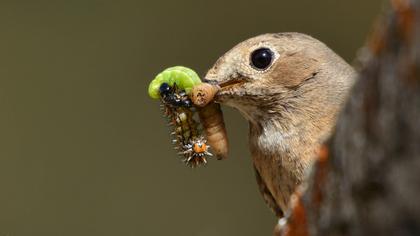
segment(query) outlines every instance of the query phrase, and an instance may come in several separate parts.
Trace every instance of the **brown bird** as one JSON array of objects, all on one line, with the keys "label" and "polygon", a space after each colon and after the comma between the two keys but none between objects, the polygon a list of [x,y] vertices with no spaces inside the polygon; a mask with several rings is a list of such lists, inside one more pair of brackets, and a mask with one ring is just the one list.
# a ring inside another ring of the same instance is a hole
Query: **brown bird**
[{"label": "brown bird", "polygon": [[298,33],[278,33],[261,35],[247,40],[239,44],[222,56],[208,72],[204,79],[209,83],[218,84],[221,88],[216,97],[216,101],[235,108],[249,121],[249,143],[258,184],[265,200],[278,217],[282,217],[288,207],[289,199],[295,189],[304,179],[307,172],[313,161],[322,142],[329,137],[335,125],[338,112],[342,106],[355,79],[355,70],[324,44],[309,36]]}]

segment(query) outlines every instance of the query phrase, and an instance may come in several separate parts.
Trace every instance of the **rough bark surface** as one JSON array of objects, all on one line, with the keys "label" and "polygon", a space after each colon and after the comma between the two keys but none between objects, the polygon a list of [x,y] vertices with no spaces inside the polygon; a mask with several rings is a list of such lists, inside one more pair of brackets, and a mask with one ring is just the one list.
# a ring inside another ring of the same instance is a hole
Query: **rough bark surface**
[{"label": "rough bark surface", "polygon": [[420,235],[420,0],[391,0],[391,12],[378,24],[364,52],[360,77],[345,108],[340,117],[335,134],[321,151],[320,157],[306,186],[297,192],[292,201],[292,206],[281,235]]}]

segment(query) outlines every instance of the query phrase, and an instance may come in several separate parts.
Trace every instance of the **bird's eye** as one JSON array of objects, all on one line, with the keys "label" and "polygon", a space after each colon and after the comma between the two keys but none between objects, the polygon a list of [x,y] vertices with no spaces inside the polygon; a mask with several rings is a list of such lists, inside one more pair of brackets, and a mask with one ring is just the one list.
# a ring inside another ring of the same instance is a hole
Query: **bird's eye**
[{"label": "bird's eye", "polygon": [[255,68],[259,70],[263,70],[269,67],[271,64],[273,60],[273,55],[274,53],[268,48],[259,48],[252,52],[250,59],[251,63],[251,65]]}]

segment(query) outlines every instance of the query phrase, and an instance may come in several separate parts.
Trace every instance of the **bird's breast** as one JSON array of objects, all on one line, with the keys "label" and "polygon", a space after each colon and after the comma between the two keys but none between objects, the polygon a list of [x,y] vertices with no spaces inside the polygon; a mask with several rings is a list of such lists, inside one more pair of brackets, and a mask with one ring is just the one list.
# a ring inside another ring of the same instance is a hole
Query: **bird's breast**
[{"label": "bird's breast", "polygon": [[285,212],[286,211],[290,196],[294,191],[298,184],[302,183],[303,177],[303,165],[299,161],[294,152],[290,150],[290,146],[289,139],[293,139],[293,136],[283,135],[276,132],[273,134],[268,134],[265,132],[253,132],[251,127],[250,138],[250,147],[253,160],[255,167],[259,173],[262,180],[280,208]]}]

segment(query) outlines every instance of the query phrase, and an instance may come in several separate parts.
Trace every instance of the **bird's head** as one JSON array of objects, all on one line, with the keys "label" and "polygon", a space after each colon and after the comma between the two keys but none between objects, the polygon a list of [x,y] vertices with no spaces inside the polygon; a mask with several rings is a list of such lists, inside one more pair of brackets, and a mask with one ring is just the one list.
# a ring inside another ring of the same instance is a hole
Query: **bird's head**
[{"label": "bird's head", "polygon": [[325,45],[312,37],[297,33],[281,33],[277,34],[265,34],[247,40],[237,45],[220,58],[208,72],[204,79],[210,83],[217,84],[221,87],[215,101],[237,108],[249,121],[257,121],[276,114],[283,116],[295,116],[299,111],[304,112],[315,109],[318,105],[320,110],[326,100],[338,100],[342,100],[339,92],[346,91],[352,82],[346,80],[344,74],[348,75],[353,73],[352,69],[340,58]]}]

